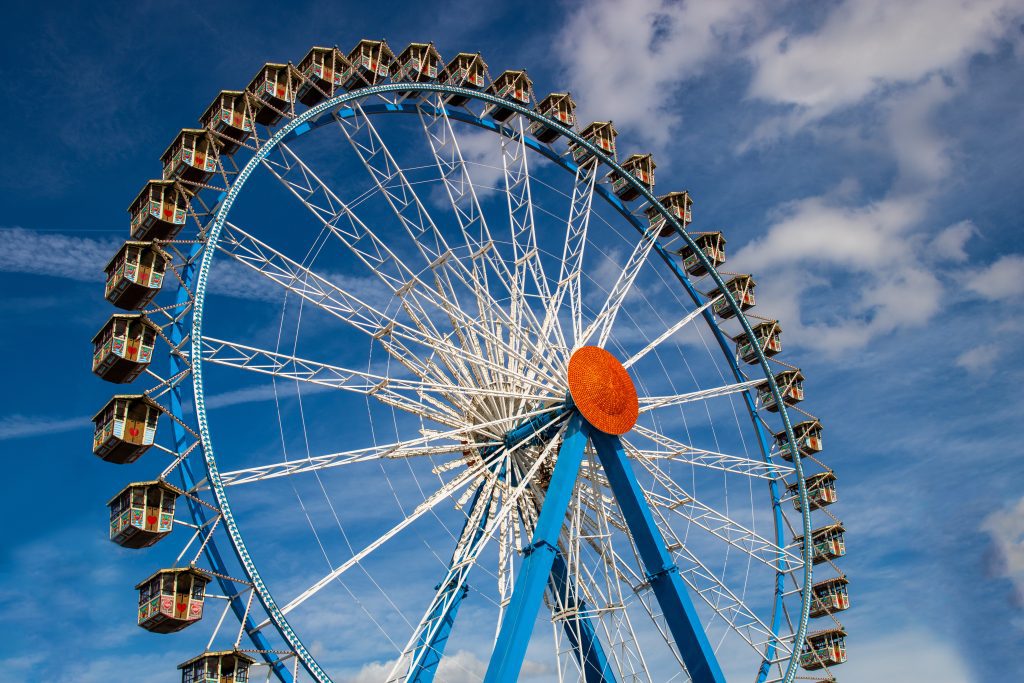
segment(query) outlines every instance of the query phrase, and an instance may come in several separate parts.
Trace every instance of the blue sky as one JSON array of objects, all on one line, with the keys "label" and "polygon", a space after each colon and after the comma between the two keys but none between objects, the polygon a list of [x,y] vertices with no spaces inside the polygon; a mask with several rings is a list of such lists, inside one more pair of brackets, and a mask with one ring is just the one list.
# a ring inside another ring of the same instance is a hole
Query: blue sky
[{"label": "blue sky", "polygon": [[[0,169],[0,277],[7,293],[0,302],[8,373],[0,433],[10,484],[2,509],[8,541],[0,555],[0,601],[10,631],[6,664],[16,680],[29,675],[86,681],[127,679],[123,666],[141,667],[144,680],[173,680],[173,667],[203,643],[200,634],[174,641],[144,633],[132,623],[132,587],[153,564],[105,541],[105,502],[129,476],[89,455],[90,419],[112,390],[88,373],[89,340],[108,314],[99,271],[127,233],[126,207],[145,179],[159,173],[157,158],[177,129],[192,124],[218,89],[243,87],[263,61],[298,61],[313,43],[348,47],[363,37],[384,37],[397,48],[413,40],[433,40],[443,55],[480,50],[495,71],[526,67],[539,93],[567,89],[578,99],[581,120],[614,119],[624,150],[654,152],[661,184],[688,187],[702,225],[727,232],[731,270],[758,276],[758,310],[782,320],[787,357],[808,375],[809,407],[826,423],[827,460],[837,470],[849,553],[844,563],[855,607],[842,618],[850,632],[850,661],[835,671],[841,680],[964,681],[1016,680],[1024,671],[1011,655],[1024,647],[1024,460],[1015,434],[1023,416],[1019,338],[1024,329],[1024,163],[1020,152],[1024,139],[1024,4],[1012,0],[904,2],[675,2],[596,2],[491,6],[468,2],[378,5],[295,3],[286,9],[231,4],[135,3],[103,14],[53,3],[15,8],[3,46],[5,162]],[[257,385],[223,386],[221,420],[228,425],[273,407]],[[275,319],[250,302],[234,299],[224,323],[264,334]]]}]

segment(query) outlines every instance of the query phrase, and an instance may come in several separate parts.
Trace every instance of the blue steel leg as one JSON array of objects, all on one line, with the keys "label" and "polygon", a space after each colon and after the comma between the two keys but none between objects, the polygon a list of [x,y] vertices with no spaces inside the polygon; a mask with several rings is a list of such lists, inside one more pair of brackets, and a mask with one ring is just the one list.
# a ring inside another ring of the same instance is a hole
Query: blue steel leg
[{"label": "blue steel leg", "polygon": [[[591,618],[584,614],[578,614],[574,618],[563,621],[564,630],[577,655],[586,683],[613,683],[615,678],[594,628]],[[566,564],[561,554],[556,552],[552,568],[550,580],[551,589],[562,605],[575,608],[579,612],[585,612],[586,604],[580,599],[571,581]]]},{"label": "blue steel leg", "polygon": [[[444,602],[440,603],[437,611],[431,615],[431,620],[436,617],[441,619],[441,625],[428,643],[426,639],[428,634],[424,634],[413,657],[419,657],[422,650],[428,648],[423,655],[420,663],[410,675],[407,680],[411,683],[429,683],[433,680],[442,657],[461,603],[468,593],[468,587],[464,584],[457,588],[457,594],[451,598],[448,607],[444,609]],[[446,588],[446,592],[450,593],[456,590],[456,581],[453,580]]]},{"label": "blue steel leg", "polygon": [[615,497],[622,511],[644,565],[648,581],[658,601],[693,683],[724,683],[725,679],[677,568],[670,556],[623,449],[620,438],[589,428],[589,436],[596,449]]},{"label": "blue steel leg", "polygon": [[582,417],[577,413],[571,416],[532,539],[515,585],[511,601],[505,615],[484,679],[484,683],[514,683],[518,677],[543,595],[557,552],[558,539],[582,460],[586,443]]},{"label": "blue steel leg", "polygon": [[[586,611],[586,605],[579,597],[561,552],[556,551],[549,583],[552,593],[556,595],[560,604],[575,607],[578,613],[575,617],[563,621],[563,628],[577,655],[586,683],[614,683],[615,678],[589,615],[579,614]],[[514,486],[519,483],[510,471],[510,483]]]},{"label": "blue steel leg", "polygon": [[[441,623],[431,637],[429,628],[424,631],[413,654],[413,662],[416,663],[407,680],[411,683],[430,683],[434,679],[461,603],[469,591],[462,580],[472,566],[466,563],[442,590],[433,612],[427,617],[427,624],[440,619]],[[475,545],[485,531],[490,510],[484,510],[468,544]],[[483,485],[476,492],[469,510],[475,510],[483,491]],[[453,555],[449,568],[457,562],[457,557]],[[460,537],[465,538],[469,520]],[[488,507],[492,506],[494,501],[488,501]]]},{"label": "blue steel leg", "polygon": [[[441,623],[432,636],[426,630],[413,653],[413,666],[408,679],[412,683],[430,683],[434,679],[461,602],[469,592],[462,579],[471,569],[471,565],[464,565],[444,589],[433,611],[427,618],[427,623],[440,619]],[[527,439],[542,438],[564,411],[559,410],[531,418],[508,433],[505,439],[505,445],[510,448]],[[482,516],[469,544],[476,545],[485,530],[490,511],[488,509]],[[482,487],[476,493],[470,506],[471,511],[475,508],[483,491]],[[464,525],[460,538],[465,537],[467,529]],[[503,468],[497,475],[503,479],[505,473]],[[458,559],[453,555],[449,569]],[[491,453],[485,451],[484,458]],[[461,588],[455,591],[461,583]]]}]

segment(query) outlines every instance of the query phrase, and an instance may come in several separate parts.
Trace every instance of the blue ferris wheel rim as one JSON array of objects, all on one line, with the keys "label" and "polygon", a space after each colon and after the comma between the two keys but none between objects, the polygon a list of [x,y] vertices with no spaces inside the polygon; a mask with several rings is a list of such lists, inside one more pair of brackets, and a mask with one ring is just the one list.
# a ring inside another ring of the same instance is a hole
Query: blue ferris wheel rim
[{"label": "blue ferris wheel rim", "polygon": [[[207,234],[198,270],[189,269],[185,283],[194,285],[190,345],[191,379],[193,386],[195,414],[207,478],[235,554],[278,633],[287,642],[309,675],[319,682],[328,683],[332,680],[302,643],[263,582],[238,529],[217,466],[206,413],[201,350],[203,312],[209,271],[221,232],[232,205],[253,171],[277,145],[297,138],[335,120],[353,116],[356,111],[343,105],[376,95],[431,92],[457,95],[510,109],[532,121],[554,129],[576,145],[582,146],[625,180],[655,208],[698,257],[747,334],[754,338],[752,329],[716,268],[674,217],[658,201],[651,191],[600,149],[560,123],[516,103],[485,92],[435,83],[388,83],[366,87],[331,98],[306,110],[277,130],[246,164],[220,201],[216,216]],[[803,526],[803,587],[811,586],[811,531],[810,510],[799,454],[794,459]],[[782,623],[783,573],[780,565],[777,569],[770,641],[756,681],[766,681]],[[783,682],[790,683],[796,676],[800,646],[806,634],[812,594],[803,589],[800,618]],[[753,347],[791,443],[797,442],[786,407],[762,349],[755,343]],[[736,378],[743,373],[729,346],[728,339],[709,310],[702,312]],[[505,130],[500,124],[464,110],[444,108],[447,117],[500,134]],[[249,636],[282,681],[292,680],[278,655],[271,653],[262,632],[250,631]],[[412,114],[424,107],[424,103],[401,101],[360,107],[368,115],[401,113]],[[700,303],[700,294],[661,244],[655,241],[654,248],[695,302]],[[642,235],[646,228],[615,195],[602,185],[594,189]],[[572,173],[578,166],[531,137],[523,135],[523,144]],[[764,461],[769,462],[770,443],[758,419],[754,400],[746,393],[742,394],[755,428]],[[785,546],[778,485],[774,479],[769,483],[776,535],[776,545]],[[216,570],[224,566],[215,539],[211,537],[205,552]],[[244,618],[238,595],[231,600],[237,617]],[[193,515],[204,516],[201,506],[189,506]],[[182,418],[180,402],[172,401],[179,413]],[[190,472],[182,472],[186,479],[194,479]]]}]

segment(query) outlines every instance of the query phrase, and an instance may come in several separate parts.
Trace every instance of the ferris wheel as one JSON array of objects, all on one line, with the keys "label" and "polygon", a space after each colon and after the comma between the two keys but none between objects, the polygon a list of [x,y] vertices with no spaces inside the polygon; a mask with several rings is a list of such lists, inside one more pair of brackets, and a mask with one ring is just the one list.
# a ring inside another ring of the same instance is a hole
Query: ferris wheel
[{"label": "ferris wheel", "polygon": [[138,387],[113,397],[95,418],[94,453],[107,461],[149,469],[110,500],[110,539],[126,548],[154,547],[154,572],[138,584],[138,625],[155,633],[203,630],[206,647],[179,666],[183,683],[368,679],[394,681],[477,680],[641,681],[834,680],[832,668],[846,660],[845,630],[836,615],[849,607],[846,578],[835,562],[845,554],[843,525],[829,507],[836,501],[836,474],[822,462],[822,423],[802,408],[804,377],[782,359],[780,322],[753,314],[755,282],[750,275],[724,273],[725,239],[720,231],[691,228],[691,195],[682,190],[655,196],[653,156],[636,152],[620,163],[612,121],[578,126],[569,92],[536,99],[526,71],[508,69],[493,79],[480,53],[460,53],[445,65],[432,43],[412,43],[396,57],[384,41],[361,40],[350,53],[316,46],[296,65],[267,63],[244,90],[220,92],[194,127],[181,130],[161,157],[162,176],[147,182],[130,207],[130,237],[106,267],[106,298],[119,309],[94,338],[93,371],[107,381]]}]

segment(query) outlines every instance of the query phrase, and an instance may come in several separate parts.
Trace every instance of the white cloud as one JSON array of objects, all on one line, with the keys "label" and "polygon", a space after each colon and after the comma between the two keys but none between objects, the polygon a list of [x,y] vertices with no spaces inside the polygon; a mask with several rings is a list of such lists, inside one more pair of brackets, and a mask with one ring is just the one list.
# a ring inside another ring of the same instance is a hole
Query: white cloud
[{"label": "white cloud", "polygon": [[[765,235],[745,245],[729,260],[730,269],[757,274],[759,307],[784,321],[787,339],[833,355],[864,346],[876,336],[925,323],[939,310],[943,287],[928,265],[911,228],[921,220],[925,202],[918,196],[884,199],[859,205],[834,197],[811,197],[786,204],[776,210],[777,221],[770,225]],[[807,305],[809,295],[827,296],[828,311],[811,310]]]},{"label": "white cloud", "polygon": [[698,73],[716,56],[722,54],[731,39],[749,25],[756,4],[747,0],[724,0],[717,2],[669,2],[662,0],[636,0],[626,3],[613,0],[580,3],[555,41],[568,74],[568,80],[583,117],[615,121],[619,129],[629,129],[634,139],[662,146],[669,142],[672,131],[682,120],[676,100],[686,101],[690,93],[675,86]]},{"label": "white cloud", "polygon": [[[0,242],[5,246],[0,252],[0,272],[28,273],[88,282],[102,282],[104,278],[103,269],[123,243],[124,239],[79,237],[65,234],[39,232],[17,227],[13,228],[0,228]],[[210,289],[214,293],[235,297],[265,299],[280,297],[280,288],[240,264],[220,258],[212,271]],[[124,238],[128,237],[126,228]]]},{"label": "white cloud", "polygon": [[883,109],[887,119],[885,132],[888,146],[899,167],[901,186],[935,183],[948,176],[953,167],[951,155],[951,140],[946,136],[939,134],[931,124],[932,113],[941,105],[948,102],[958,91],[939,77],[932,77],[919,84],[886,98]]},{"label": "white cloud", "polygon": [[953,70],[977,53],[991,50],[998,39],[1016,26],[1009,18],[1021,11],[1020,3],[1009,0],[915,0],[895,3],[884,0],[846,0],[833,10],[818,30],[798,35],[779,29],[754,42],[747,52],[756,69],[750,88],[750,95],[767,101],[798,106],[806,121],[813,120],[895,85],[913,83],[933,73]]},{"label": "white cloud", "polygon": [[63,419],[44,416],[26,416],[14,414],[0,418],[0,441],[28,437],[34,437],[83,429],[91,423],[88,417],[67,418]]},{"label": "white cloud", "polygon": [[[79,237],[67,234],[38,232],[17,227],[0,229],[0,272],[25,273],[89,282],[103,282],[103,269],[123,243],[121,239]],[[252,300],[281,301],[285,291],[279,286],[250,268],[226,257],[217,257],[211,270],[208,290],[211,294]],[[372,305],[386,305],[390,300],[375,277],[354,277],[332,272],[321,274],[333,283]],[[173,287],[175,281],[172,277],[169,281]]]},{"label": "white cloud", "polygon": [[[953,167],[956,139],[938,131],[932,121],[936,110],[962,93],[963,67],[971,56],[991,50],[1012,26],[1002,20],[1020,11],[1004,0],[889,3],[879,0],[835,5],[815,31],[801,33],[781,28],[756,39],[742,53],[755,67],[748,94],[753,98],[789,107],[788,111],[757,126],[751,140],[764,142],[802,130],[829,114],[872,100],[882,121],[849,124],[835,133],[851,144],[872,146],[894,161],[899,172],[894,184],[880,197],[864,199],[855,178],[847,178],[835,191],[779,205],[767,233],[739,250],[730,261],[730,270],[751,271],[760,276],[759,301],[776,316],[787,312],[787,338],[833,354],[864,346],[877,336],[926,323],[940,310],[944,289],[938,265],[966,261],[965,243],[975,229],[968,220],[927,235],[923,224]],[[681,119],[669,106],[683,83],[700,73],[707,61],[757,34],[759,27],[747,3],[673,3],[647,0],[635,3],[592,2],[571,16],[562,32],[561,54],[583,108],[606,107],[596,116],[639,128],[638,134],[657,144],[669,143],[668,133]],[[972,282],[975,291],[989,292],[1004,282],[1017,265],[1006,263]],[[812,309],[812,295],[834,292],[828,311]]]},{"label": "white cloud", "polygon": [[848,661],[835,669],[834,673],[845,683],[876,683],[880,680],[897,681],[904,683],[969,683],[975,680],[963,658],[952,643],[942,641],[932,634],[919,631],[910,631],[885,635],[872,640],[847,639]]},{"label": "white cloud", "polygon": [[[891,187],[878,199],[857,198],[857,183],[849,178],[833,192],[780,205],[772,212],[778,217],[764,236],[741,248],[731,265],[763,272],[772,279],[788,268],[808,269],[820,277],[813,285],[821,291],[834,292],[829,312],[814,312],[811,306],[812,283],[793,277],[785,278],[786,288],[765,286],[763,301],[796,313],[796,319],[788,319],[787,336],[800,343],[834,354],[866,345],[872,338],[903,328],[923,325],[939,312],[945,291],[940,264],[966,262],[965,244],[976,229],[968,219],[937,232],[924,223],[952,170],[955,140],[936,131],[931,121],[936,110],[960,92],[938,76],[929,76],[906,88],[881,92],[878,109],[884,125],[851,123],[845,128],[860,131],[857,137],[868,141],[893,159],[899,172]],[[840,71],[830,74],[853,94],[828,100],[820,111],[808,109],[811,103],[791,94],[788,101],[805,107],[790,114],[790,134],[822,113],[853,104],[876,91],[845,82],[850,76]],[[1016,266],[1007,262],[989,277],[982,273],[968,285],[976,291],[989,291],[1006,284]],[[792,39],[824,48],[815,41],[834,30],[835,18],[862,11],[844,6],[837,8],[820,33]],[[869,59],[870,65],[850,65],[849,69],[898,75],[903,67]],[[966,355],[961,361],[980,371],[987,361],[985,355]],[[811,70],[831,68],[827,61],[806,66]],[[761,135],[778,123],[777,119],[755,135]],[[801,311],[810,313],[806,321],[800,317]]]},{"label": "white cloud", "polygon": [[1021,601],[1024,602],[1024,497],[1021,497],[1013,506],[990,513],[983,521],[981,529],[990,535],[999,553],[1001,561],[1001,575],[1012,580]]},{"label": "white cloud", "polygon": [[955,361],[956,365],[963,368],[973,374],[986,374],[992,370],[996,361],[998,360],[1000,353],[999,347],[994,344],[985,344],[970,349],[960,354]]},{"label": "white cloud", "polygon": [[[466,130],[458,133],[458,146],[465,162],[477,196],[481,200],[496,193],[499,181],[504,176],[502,152],[498,136],[489,131]],[[528,161],[535,162],[538,157],[532,156]]]},{"label": "white cloud", "polygon": [[988,267],[969,278],[966,285],[969,290],[988,300],[995,301],[1003,301],[1016,298],[1024,294],[1024,255],[1012,254],[1000,258]]},{"label": "white cloud", "polygon": [[211,410],[245,403],[266,401],[274,399],[274,385],[267,384],[231,390],[209,396],[205,402],[207,409]]},{"label": "white cloud", "polygon": [[[831,144],[874,147],[893,158],[901,174],[892,189],[901,193],[935,191],[935,184],[949,176],[954,164],[955,138],[937,132],[931,121],[938,108],[963,92],[968,76],[966,65],[973,56],[993,51],[999,41],[1008,35],[1020,42],[1011,30],[1023,8],[1010,0],[917,0],[899,3],[877,0],[847,1],[835,7],[816,31],[798,34],[781,28],[755,41],[745,53],[755,69],[748,93],[752,98],[785,106],[785,111],[760,121],[738,148],[741,152],[803,131],[830,139]],[[858,122],[824,125],[820,121],[828,115],[866,104],[877,108],[881,122],[870,115],[858,117]]]},{"label": "white cloud", "polygon": [[[935,125],[935,113],[966,93],[968,60],[979,54],[992,53],[1003,39],[1020,42],[1014,31],[1024,6],[1010,0],[913,0],[899,4],[881,0],[845,1],[826,8],[817,26],[795,28],[783,12],[765,13],[744,2],[703,3],[651,0],[623,3],[604,0],[579,6],[560,31],[560,54],[584,114],[613,119],[647,141],[669,146],[671,129],[681,121],[676,99],[686,102],[687,86],[710,62],[737,55],[750,61],[753,71],[747,93],[750,99],[782,106],[777,116],[763,116],[740,150],[802,131],[812,132],[817,139],[871,153],[881,162],[893,161],[898,172],[892,184],[874,197],[864,195],[855,177],[848,177],[831,192],[778,205],[767,233],[742,248],[730,260],[729,269],[763,275],[758,292],[761,309],[784,318],[788,339],[834,354],[862,347],[879,335],[924,324],[939,312],[945,291],[943,264],[967,262],[966,244],[975,229],[968,219],[939,231],[925,223],[954,168],[958,140]],[[1016,296],[1024,285],[1018,260],[1006,259],[968,283],[972,290],[990,298]],[[868,104],[869,115],[821,124],[825,116]],[[982,363],[984,356],[964,356],[963,363]]]},{"label": "white cloud", "polygon": [[967,260],[968,256],[965,250],[966,243],[970,237],[977,233],[977,229],[971,221],[965,220],[950,226],[940,231],[932,241],[929,250],[933,256],[939,259],[954,262],[963,262]]},{"label": "white cloud", "polygon": [[[468,175],[477,199],[482,202],[489,197],[496,195],[504,187],[503,155],[499,137],[490,131],[483,131],[467,125],[455,128],[459,151],[465,164]],[[427,198],[432,205],[451,213],[451,198],[444,183],[440,182],[439,176],[432,177],[438,181],[430,186]],[[444,144],[439,146],[438,154],[443,158],[448,158],[452,153],[450,140],[446,140]],[[456,191],[467,189],[461,187],[462,175],[460,170],[449,177]],[[531,155],[530,163],[535,163],[540,158],[536,155]],[[491,226],[492,234],[496,226]]]},{"label": "white cloud", "polygon": [[778,219],[763,236],[745,245],[735,256],[735,261],[755,269],[769,267],[784,262],[795,265],[808,261],[835,265],[859,271],[870,271],[899,261],[905,257],[899,248],[902,244],[899,239],[921,216],[921,206],[910,198],[890,199],[862,205],[846,205],[825,197],[813,197],[782,205],[774,211]]},{"label": "white cloud", "polygon": [[[478,683],[486,673],[487,663],[472,653],[463,649],[442,658],[437,674],[437,679],[446,683]],[[386,662],[375,662],[367,664],[353,677],[343,680],[347,683],[377,683],[386,679],[397,659]],[[549,677],[552,672],[550,668],[539,663],[528,660],[524,662],[520,678]]]},{"label": "white cloud", "polygon": [[[205,402],[207,409],[212,410],[247,403],[269,401],[275,399],[275,392],[273,384],[265,384],[226,391],[208,396]],[[277,395],[280,400],[285,401],[293,399],[297,393],[292,382],[285,382],[279,385]],[[305,396],[332,391],[332,387],[302,383],[301,387],[302,395]]]},{"label": "white cloud", "polygon": [[[138,677],[132,676],[132,680],[138,683],[164,683],[170,676],[181,675],[175,670],[182,657],[160,653],[147,652],[142,654],[134,654],[122,653],[111,656],[78,658],[76,665],[67,667],[63,674],[80,683],[107,683],[111,681],[122,680],[126,671],[140,672]],[[37,674],[38,669],[26,671],[26,678],[30,678]]]},{"label": "white cloud", "polygon": [[88,282],[103,282],[103,268],[114,255],[122,241],[111,238],[98,239],[78,237],[57,233],[46,233],[27,230],[19,227],[9,228],[0,228],[0,241],[3,245],[0,255],[0,272],[27,273],[65,278]]},{"label": "white cloud", "polygon": [[285,291],[278,285],[239,262],[222,257],[215,258],[209,274],[208,291],[212,294],[245,299],[267,301],[281,301]]}]

